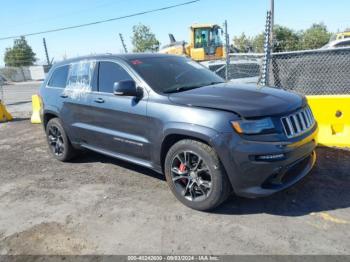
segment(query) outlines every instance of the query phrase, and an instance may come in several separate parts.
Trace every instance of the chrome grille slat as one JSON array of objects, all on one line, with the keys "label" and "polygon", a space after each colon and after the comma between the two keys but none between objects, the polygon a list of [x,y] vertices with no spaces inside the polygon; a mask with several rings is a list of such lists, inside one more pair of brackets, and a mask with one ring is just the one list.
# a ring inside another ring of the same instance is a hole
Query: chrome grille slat
[{"label": "chrome grille slat", "polygon": [[294,135],[295,131],[294,133],[294,129],[291,122],[289,118],[286,118],[286,121],[288,125],[288,127],[290,131],[291,135]]},{"label": "chrome grille slat", "polygon": [[306,132],[311,128],[312,128],[315,123],[315,120],[311,110],[308,106],[288,116],[284,117],[281,118],[281,122],[284,129],[285,133],[288,138],[292,138],[301,135]]},{"label": "chrome grille slat", "polygon": [[306,113],[304,110],[302,114],[303,114],[303,117],[306,122],[306,127],[308,128],[310,126],[310,122],[307,116],[306,117]]},{"label": "chrome grille slat", "polygon": [[300,133],[302,130],[299,124],[297,117],[297,115],[293,115],[292,117],[295,123],[296,129],[296,133]]},{"label": "chrome grille slat", "polygon": [[303,118],[302,117],[302,113],[301,112],[297,114],[297,118],[298,118],[301,125],[302,130],[306,129],[307,128]]},{"label": "chrome grille slat", "polygon": [[312,113],[310,108],[308,108],[308,111],[311,118],[313,122],[315,121]]},{"label": "chrome grille slat", "polygon": [[309,110],[305,111],[307,112],[307,115],[310,121],[311,124],[313,121],[311,116]]}]

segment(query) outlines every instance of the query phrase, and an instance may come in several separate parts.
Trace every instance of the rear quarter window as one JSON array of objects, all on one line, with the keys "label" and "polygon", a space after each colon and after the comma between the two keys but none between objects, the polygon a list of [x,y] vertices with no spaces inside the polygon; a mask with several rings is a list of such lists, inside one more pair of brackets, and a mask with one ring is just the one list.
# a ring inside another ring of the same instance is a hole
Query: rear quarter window
[{"label": "rear quarter window", "polygon": [[69,67],[67,64],[66,66],[62,66],[55,69],[49,81],[48,86],[52,87],[65,88],[67,82],[67,78],[69,69]]}]

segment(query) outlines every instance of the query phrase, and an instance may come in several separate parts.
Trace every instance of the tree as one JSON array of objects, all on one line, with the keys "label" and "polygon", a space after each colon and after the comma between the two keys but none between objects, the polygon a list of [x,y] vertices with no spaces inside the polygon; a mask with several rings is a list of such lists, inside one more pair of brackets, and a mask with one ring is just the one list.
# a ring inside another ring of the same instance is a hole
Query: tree
[{"label": "tree", "polygon": [[14,40],[14,44],[12,48],[6,48],[4,59],[5,65],[8,66],[13,66],[17,67],[22,66],[28,66],[32,65],[36,61],[35,54],[32,50],[32,49],[28,44],[25,38],[23,36],[19,38],[21,39],[16,39]]},{"label": "tree", "polygon": [[243,33],[238,37],[236,35],[233,39],[233,44],[235,49],[236,48],[239,53],[243,53],[250,52],[252,49],[252,40],[249,38]]},{"label": "tree", "polygon": [[253,36],[252,42],[252,46],[253,52],[260,53],[264,52],[264,45],[265,37],[264,33],[260,33],[260,34],[254,37]]},{"label": "tree", "polygon": [[274,44],[273,51],[276,52],[293,51],[300,50],[300,34],[287,27],[276,25],[273,30],[274,36]]},{"label": "tree", "polygon": [[[274,42],[273,51],[276,52],[292,51],[299,50],[300,48],[300,33],[296,32],[289,28],[283,26],[277,25],[275,25],[273,30],[274,38]],[[264,51],[265,34],[264,33],[260,33],[260,34],[252,38],[252,48],[254,52],[261,53]]]},{"label": "tree", "polygon": [[301,43],[302,49],[317,49],[323,46],[328,43],[331,36],[331,32],[328,32],[327,27],[322,23],[318,23],[320,24],[314,24],[308,29],[302,33],[301,39]]},{"label": "tree", "polygon": [[138,24],[133,26],[133,32],[132,43],[134,48],[133,49],[134,52],[155,52],[159,50],[160,43],[156,38],[154,33],[152,33],[150,27],[147,26],[142,24]]}]

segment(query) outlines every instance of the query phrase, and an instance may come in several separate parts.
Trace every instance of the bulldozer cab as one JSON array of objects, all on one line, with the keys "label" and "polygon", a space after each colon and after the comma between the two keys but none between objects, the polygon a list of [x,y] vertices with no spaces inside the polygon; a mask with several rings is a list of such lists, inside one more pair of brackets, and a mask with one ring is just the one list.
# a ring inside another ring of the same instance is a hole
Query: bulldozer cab
[{"label": "bulldozer cab", "polygon": [[194,31],[194,37],[195,35],[194,42],[194,48],[200,48],[212,46],[222,46],[221,36],[222,32],[221,28],[217,27],[213,28],[195,28]]},{"label": "bulldozer cab", "polygon": [[221,39],[222,31],[221,27],[215,24],[204,24],[200,25],[196,24],[191,26],[190,31],[191,46],[190,55],[194,60],[201,61],[216,59],[219,59],[223,57],[223,44]]}]

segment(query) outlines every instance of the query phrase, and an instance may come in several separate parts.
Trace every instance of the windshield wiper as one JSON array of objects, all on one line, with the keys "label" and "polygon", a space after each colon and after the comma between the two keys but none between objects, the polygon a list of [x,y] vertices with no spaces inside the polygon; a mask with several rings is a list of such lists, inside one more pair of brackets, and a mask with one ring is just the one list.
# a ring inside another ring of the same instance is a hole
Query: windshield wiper
[{"label": "windshield wiper", "polygon": [[216,82],[211,82],[206,84],[206,86],[208,86],[217,84],[226,83],[224,82],[220,82],[222,81],[218,82],[220,81],[214,81]]},{"label": "windshield wiper", "polygon": [[202,86],[203,85],[194,85],[192,86],[182,86],[174,89],[166,90],[165,89],[164,93],[173,93],[185,91],[198,88]]},{"label": "windshield wiper", "polygon": [[221,82],[215,81],[217,82],[212,82],[199,84],[195,85],[182,86],[174,89],[166,90],[165,89],[164,93],[173,93],[185,91],[198,88],[205,86],[213,85],[216,84],[223,83],[225,82]]}]

